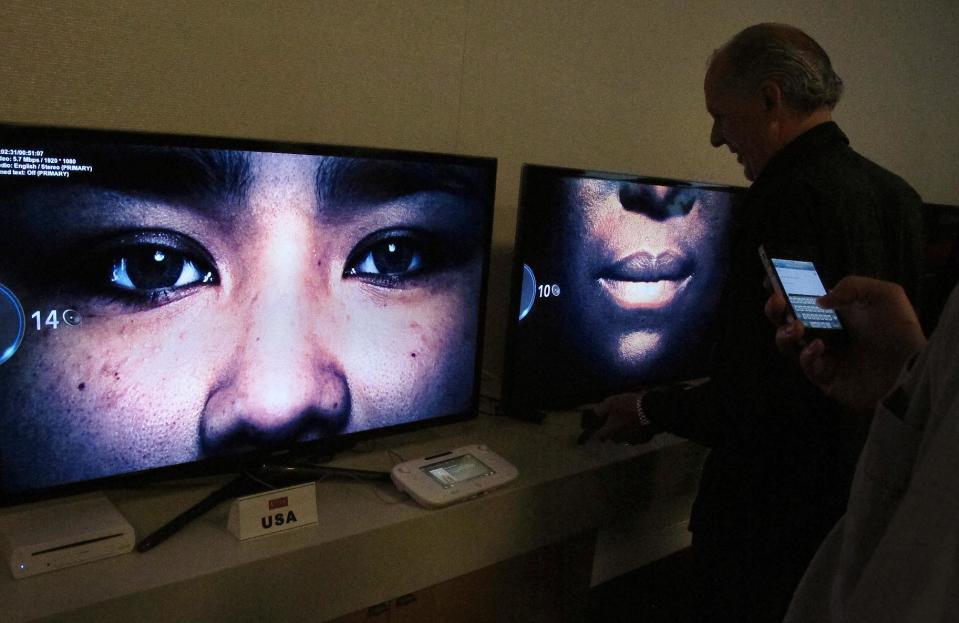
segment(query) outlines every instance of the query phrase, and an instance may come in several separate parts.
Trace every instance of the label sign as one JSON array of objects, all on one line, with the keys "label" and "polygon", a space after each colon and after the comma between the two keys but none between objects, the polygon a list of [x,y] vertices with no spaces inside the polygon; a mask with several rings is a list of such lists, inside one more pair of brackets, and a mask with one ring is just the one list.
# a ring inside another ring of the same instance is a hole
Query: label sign
[{"label": "label sign", "polygon": [[308,483],[238,498],[231,505],[228,521],[228,529],[239,541],[285,531],[314,524],[318,522],[316,500],[315,483]]}]

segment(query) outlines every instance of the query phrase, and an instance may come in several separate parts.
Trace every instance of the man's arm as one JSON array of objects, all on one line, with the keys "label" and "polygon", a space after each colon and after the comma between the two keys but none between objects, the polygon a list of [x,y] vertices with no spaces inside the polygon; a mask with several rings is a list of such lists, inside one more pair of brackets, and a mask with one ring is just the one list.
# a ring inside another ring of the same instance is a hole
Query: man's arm
[{"label": "man's arm", "polygon": [[610,441],[630,443],[646,443],[657,433],[667,432],[687,438],[710,447],[737,433],[735,427],[730,426],[730,419],[722,417],[722,402],[726,397],[720,396],[716,381],[709,380],[696,384],[682,384],[666,387],[644,389],[633,393],[617,394],[606,399],[593,410],[605,421],[592,437],[598,441]]}]

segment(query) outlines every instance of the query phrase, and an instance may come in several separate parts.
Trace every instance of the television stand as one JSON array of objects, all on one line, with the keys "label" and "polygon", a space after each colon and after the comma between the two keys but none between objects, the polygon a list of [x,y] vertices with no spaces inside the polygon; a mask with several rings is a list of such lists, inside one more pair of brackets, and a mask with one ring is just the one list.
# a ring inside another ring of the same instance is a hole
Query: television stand
[{"label": "television stand", "polygon": [[254,468],[246,470],[138,542],[135,548],[138,552],[148,551],[177,532],[189,523],[228,499],[270,490],[272,488],[325,479],[332,477],[345,478],[365,482],[390,482],[390,473],[375,471],[317,465],[302,465],[262,464]]}]

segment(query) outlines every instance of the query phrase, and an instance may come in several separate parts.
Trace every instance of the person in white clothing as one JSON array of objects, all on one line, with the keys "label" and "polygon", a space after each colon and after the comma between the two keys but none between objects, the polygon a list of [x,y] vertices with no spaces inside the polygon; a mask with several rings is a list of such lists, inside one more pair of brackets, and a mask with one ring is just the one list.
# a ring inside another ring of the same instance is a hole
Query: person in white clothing
[{"label": "person in white clothing", "polygon": [[802,324],[787,315],[784,298],[775,294],[767,301],[766,314],[778,327],[776,338],[778,349],[796,359],[808,378],[827,394],[862,413],[872,412],[870,433],[859,460],[846,512],[820,547],[795,593],[785,623],[836,622],[928,622],[955,621],[959,615],[959,377],[959,287],[952,293],[937,328],[927,343],[915,313],[899,285],[861,277],[846,277],[819,304],[837,310],[850,336],[847,346],[831,347],[818,340],[804,343]]}]

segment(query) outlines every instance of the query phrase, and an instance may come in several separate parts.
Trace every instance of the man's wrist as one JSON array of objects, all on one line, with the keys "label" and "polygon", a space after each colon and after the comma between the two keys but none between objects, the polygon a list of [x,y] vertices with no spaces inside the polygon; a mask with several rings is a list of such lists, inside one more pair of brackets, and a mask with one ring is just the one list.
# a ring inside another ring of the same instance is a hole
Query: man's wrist
[{"label": "man's wrist", "polygon": [[647,415],[643,405],[643,399],[649,391],[644,389],[639,391],[636,395],[635,402],[636,416],[638,423],[644,428],[652,427],[652,423]]}]

